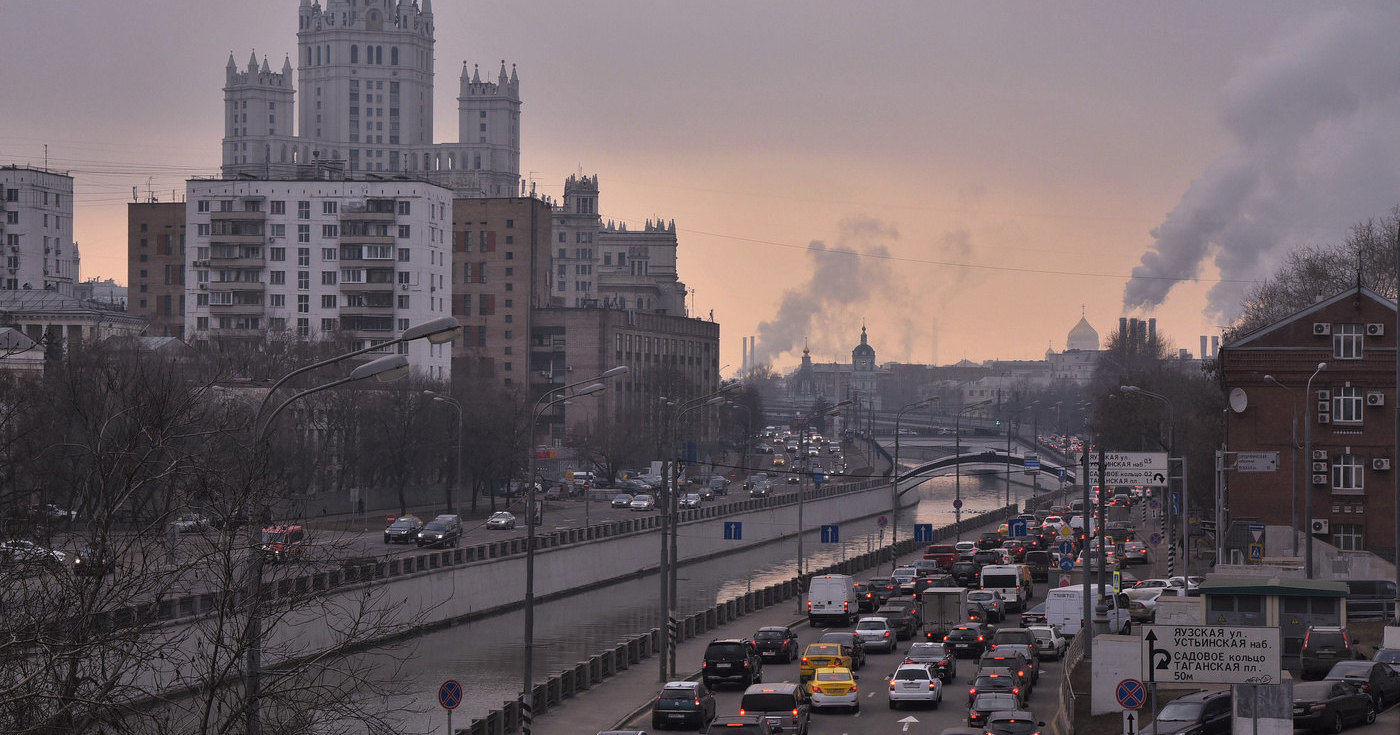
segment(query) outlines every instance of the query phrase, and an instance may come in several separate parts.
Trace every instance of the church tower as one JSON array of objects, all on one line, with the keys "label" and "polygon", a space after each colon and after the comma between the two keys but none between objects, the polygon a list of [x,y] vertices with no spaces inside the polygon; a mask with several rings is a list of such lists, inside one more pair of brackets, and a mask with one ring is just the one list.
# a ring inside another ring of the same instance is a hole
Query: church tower
[{"label": "church tower", "polygon": [[860,403],[866,410],[881,410],[881,402],[877,390],[875,359],[875,350],[869,345],[865,326],[863,324],[860,343],[852,351],[852,370],[850,384],[852,392],[858,395]]},{"label": "church tower", "polygon": [[290,61],[285,58],[280,73],[272,72],[265,57],[259,66],[255,55],[251,56],[245,70],[239,71],[231,53],[226,67],[225,96],[225,133],[223,141],[223,166],[228,173],[249,173],[266,177],[279,164],[291,164],[296,141],[293,136],[294,94]]}]

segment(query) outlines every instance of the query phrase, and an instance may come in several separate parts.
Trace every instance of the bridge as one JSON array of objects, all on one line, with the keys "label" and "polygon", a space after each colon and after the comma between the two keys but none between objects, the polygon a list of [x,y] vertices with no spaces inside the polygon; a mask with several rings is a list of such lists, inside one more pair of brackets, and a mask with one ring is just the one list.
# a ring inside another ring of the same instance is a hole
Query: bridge
[{"label": "bridge", "polygon": [[[900,474],[897,481],[898,495],[902,497],[936,475],[945,474],[944,471],[961,466],[965,467],[970,465],[981,466],[991,465],[1000,468],[1008,467],[1016,471],[1024,471],[1024,456],[1002,450],[978,448],[972,451],[947,456],[920,465]],[[1065,472],[1064,481],[1073,484],[1076,478],[1075,467],[1071,465],[1058,465],[1047,462],[1043,457],[1040,461],[1039,476],[1059,480],[1061,468]]]}]

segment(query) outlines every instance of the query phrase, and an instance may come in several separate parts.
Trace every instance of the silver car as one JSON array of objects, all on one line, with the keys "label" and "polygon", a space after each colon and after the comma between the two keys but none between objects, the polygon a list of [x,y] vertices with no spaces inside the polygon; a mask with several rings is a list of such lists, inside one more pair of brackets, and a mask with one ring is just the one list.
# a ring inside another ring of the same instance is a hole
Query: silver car
[{"label": "silver car", "polygon": [[893,651],[896,646],[896,634],[888,619],[884,617],[863,617],[856,623],[855,632],[863,640],[867,650],[877,649],[887,653]]},{"label": "silver car", "polygon": [[652,495],[640,494],[633,497],[629,507],[633,511],[649,511],[655,509],[655,501]]}]

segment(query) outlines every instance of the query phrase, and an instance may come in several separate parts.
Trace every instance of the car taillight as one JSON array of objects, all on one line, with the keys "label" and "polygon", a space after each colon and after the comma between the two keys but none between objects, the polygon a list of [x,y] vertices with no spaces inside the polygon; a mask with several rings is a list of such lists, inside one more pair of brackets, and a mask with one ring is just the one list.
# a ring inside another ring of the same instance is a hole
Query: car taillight
[{"label": "car taillight", "polygon": [[930,691],[934,690],[936,686],[935,681],[937,680],[930,680],[929,684],[928,686]]},{"label": "car taillight", "polygon": [[890,632],[888,630],[883,633],[883,637],[887,638],[890,636]]},{"label": "car taillight", "polygon": [[1306,649],[1308,648],[1308,644],[1311,633],[1309,631],[1305,636],[1303,643],[1303,648]]},{"label": "car taillight", "polygon": [[1316,704],[1309,707],[1309,712],[1318,712],[1323,711],[1327,708],[1325,704]]},{"label": "car taillight", "polygon": [[889,687],[891,691],[895,690],[896,686],[895,682],[892,679],[889,684]]},{"label": "car taillight", "polygon": [[947,635],[946,634],[943,638],[943,642],[944,640],[945,642],[949,640],[949,636]]},{"label": "car taillight", "polygon": [[858,691],[858,687],[856,684],[852,684],[849,691],[854,693]]},{"label": "car taillight", "polygon": [[1018,695],[1019,695],[1019,687],[1016,687],[1011,690],[1013,694]]},{"label": "car taillight", "polygon": [[746,711],[745,709],[741,707],[739,711],[739,715],[742,716],[746,715]]},{"label": "car taillight", "polygon": [[812,602],[809,600],[807,604],[807,608],[809,612],[812,610]]},{"label": "car taillight", "polygon": [[977,691],[974,687],[969,690],[969,694],[971,697],[975,697]]},{"label": "car taillight", "polygon": [[906,664],[912,664],[915,662],[910,658],[906,658],[904,662]]},{"label": "car taillight", "polygon": [[984,636],[979,635],[976,640],[979,642],[985,641],[984,640]]},{"label": "car taillight", "polygon": [[795,708],[791,711],[791,713],[794,718],[798,717],[799,713],[799,709]]},{"label": "car taillight", "polygon": [[701,706],[700,705],[700,699],[699,701],[698,698],[694,700],[694,705],[697,707]]}]

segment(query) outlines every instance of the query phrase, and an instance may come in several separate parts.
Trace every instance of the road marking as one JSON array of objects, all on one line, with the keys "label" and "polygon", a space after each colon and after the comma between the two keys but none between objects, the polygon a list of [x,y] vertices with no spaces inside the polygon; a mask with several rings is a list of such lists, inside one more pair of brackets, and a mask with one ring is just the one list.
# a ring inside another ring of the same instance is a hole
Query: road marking
[{"label": "road marking", "polygon": [[911,724],[916,724],[920,721],[912,715],[897,721],[897,723],[903,724],[902,732],[907,732]]}]

